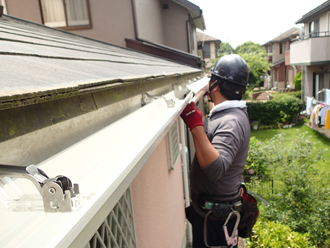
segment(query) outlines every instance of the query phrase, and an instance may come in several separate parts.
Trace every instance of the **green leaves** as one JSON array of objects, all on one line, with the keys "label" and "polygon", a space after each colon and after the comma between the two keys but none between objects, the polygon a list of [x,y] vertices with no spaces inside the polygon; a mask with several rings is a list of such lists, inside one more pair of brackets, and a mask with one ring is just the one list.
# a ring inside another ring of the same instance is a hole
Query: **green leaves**
[{"label": "green leaves", "polygon": [[270,64],[266,58],[265,50],[260,44],[252,42],[251,40],[240,45],[234,50],[231,45],[227,42],[222,42],[218,51],[218,58],[222,57],[222,56],[234,53],[240,55],[246,62],[248,66],[249,70],[249,78],[248,82],[250,88],[254,88],[256,85],[259,86],[260,80],[260,76],[265,76],[266,70],[270,70]]},{"label": "green leaves", "polygon": [[255,224],[254,228],[256,232],[256,235],[252,236],[252,241],[248,241],[248,247],[252,248],[257,247],[264,247],[281,248],[285,247],[296,248],[306,248],[315,247],[310,244],[309,237],[308,233],[303,234],[293,231],[291,228],[276,221],[269,221],[263,218],[263,219],[257,221],[256,226]]},{"label": "green leaves", "polygon": [[[327,171],[321,174],[313,166],[316,162],[323,159],[323,155],[326,151],[316,147],[317,143],[311,141],[307,133],[301,133],[297,130],[296,138],[290,140],[286,137],[286,133],[283,132],[264,142],[259,146],[252,146],[251,155],[255,156],[254,161],[264,161],[263,165],[270,176],[282,186],[279,191],[275,194],[268,196],[267,201],[271,204],[260,211],[268,221],[276,221],[280,224],[288,226],[294,231],[303,234],[309,233],[309,239],[317,246],[330,245],[330,187],[329,183],[330,173]],[[258,140],[252,139],[252,145]],[[265,245],[264,247],[279,247],[277,246],[269,246]],[[260,158],[255,155],[262,156],[266,158]],[[292,247],[301,247],[299,246],[289,246]],[[300,246],[304,248],[309,246]],[[260,241],[258,235],[258,242]]]},{"label": "green leaves", "polygon": [[303,109],[304,105],[303,101],[291,95],[287,95],[284,97],[280,97],[276,99],[270,101],[262,102],[247,102],[247,110],[249,115],[250,123],[254,120],[260,120],[260,124],[265,125],[269,125],[287,122],[291,122],[294,116],[299,114],[302,109]]}]

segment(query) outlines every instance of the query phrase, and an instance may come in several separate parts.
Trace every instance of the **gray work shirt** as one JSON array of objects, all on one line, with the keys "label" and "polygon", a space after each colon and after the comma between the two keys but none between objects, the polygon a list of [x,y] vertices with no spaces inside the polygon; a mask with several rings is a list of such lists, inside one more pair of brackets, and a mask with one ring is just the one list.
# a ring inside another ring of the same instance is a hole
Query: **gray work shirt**
[{"label": "gray work shirt", "polygon": [[190,173],[190,185],[192,193],[198,195],[227,196],[223,200],[232,200],[238,197],[239,193],[238,191],[240,186],[248,152],[250,136],[250,126],[246,106],[244,101],[232,101],[226,101],[226,107],[213,111],[211,115],[204,121],[204,129],[210,142],[219,153],[218,158],[206,167],[202,168],[199,164],[196,154],[192,163]]}]

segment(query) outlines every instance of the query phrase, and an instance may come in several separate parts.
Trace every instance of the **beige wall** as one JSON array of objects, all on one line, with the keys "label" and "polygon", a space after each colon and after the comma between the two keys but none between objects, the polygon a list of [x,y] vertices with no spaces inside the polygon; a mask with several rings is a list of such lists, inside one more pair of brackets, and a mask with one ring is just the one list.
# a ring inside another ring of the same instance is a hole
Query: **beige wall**
[{"label": "beige wall", "polygon": [[186,9],[176,4],[171,1],[164,1],[163,4],[168,4],[170,8],[162,10],[163,14],[164,25],[165,39],[165,45],[187,52],[188,52],[187,33],[186,20],[188,20],[188,13]]},{"label": "beige wall", "polygon": [[[104,0],[99,0],[97,1],[89,1],[90,5],[91,21],[92,25],[92,29],[74,30],[70,30],[70,32],[109,43],[124,47],[126,47],[125,38],[134,39],[135,36],[134,31],[134,25],[133,20],[131,0],[110,1]],[[16,17],[41,24],[42,22],[39,0],[31,0],[27,1],[19,0],[6,0],[7,6],[8,14]]]},{"label": "beige wall", "polygon": [[284,41],[282,44],[282,54],[279,54],[279,51],[280,43],[275,43],[273,46],[273,63],[275,63],[279,61],[284,59],[285,58],[286,44]]},{"label": "beige wall", "polygon": [[138,247],[145,248],[169,248],[180,247],[183,240],[185,227],[185,218],[181,162],[179,158],[174,170],[168,171],[166,141],[164,138],[142,169],[132,183],[131,187],[137,244]]},{"label": "beige wall", "polygon": [[157,43],[164,44],[165,42],[162,15],[162,2],[153,0],[135,0],[136,8],[136,15],[138,26],[137,26],[139,38],[143,39]]},{"label": "beige wall", "polygon": [[7,10],[9,15],[23,19],[33,22],[41,24],[42,22],[41,13],[40,11],[39,0],[31,0],[27,1],[19,0],[6,0]]},{"label": "beige wall", "polygon": [[135,39],[134,28],[134,24],[133,20],[131,0],[115,0],[117,1],[99,0],[95,1],[93,0],[89,0],[90,6],[91,15],[92,29],[79,30],[69,31],[71,32],[80,35],[92,38],[113,44],[124,47],[126,47],[125,38]]}]

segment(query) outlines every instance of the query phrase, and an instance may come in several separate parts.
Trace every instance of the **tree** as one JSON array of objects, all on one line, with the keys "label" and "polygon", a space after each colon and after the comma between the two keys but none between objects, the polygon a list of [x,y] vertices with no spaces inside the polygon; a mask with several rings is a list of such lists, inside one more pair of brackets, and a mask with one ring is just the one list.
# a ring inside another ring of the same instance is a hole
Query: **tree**
[{"label": "tree", "polygon": [[249,41],[237,46],[234,50],[231,45],[227,42],[222,42],[218,51],[218,56],[217,60],[212,64],[214,65],[218,59],[225,55],[234,53],[240,55],[246,62],[248,66],[249,70],[249,88],[253,88],[260,83],[260,76],[265,75],[266,70],[270,70],[269,63],[265,56],[265,51],[260,44],[252,42],[253,41]]},{"label": "tree", "polygon": [[248,66],[249,70],[249,85],[251,89],[260,83],[260,77],[264,75],[266,70],[270,70],[269,63],[265,56],[265,51],[261,46],[260,44],[252,42],[253,41],[249,41],[237,46],[236,51],[246,62]]},{"label": "tree", "polygon": [[236,52],[237,54],[254,53],[263,53],[265,52],[264,48],[262,48],[260,44],[252,42],[253,41],[249,41],[237,46],[236,48]]},{"label": "tree", "polygon": [[301,90],[301,72],[298,72],[295,77],[294,80],[294,86],[296,90]]},{"label": "tree", "polygon": [[234,53],[236,53],[234,48],[227,42],[222,42],[220,45],[220,47],[218,51],[218,58],[222,57],[222,56]]}]

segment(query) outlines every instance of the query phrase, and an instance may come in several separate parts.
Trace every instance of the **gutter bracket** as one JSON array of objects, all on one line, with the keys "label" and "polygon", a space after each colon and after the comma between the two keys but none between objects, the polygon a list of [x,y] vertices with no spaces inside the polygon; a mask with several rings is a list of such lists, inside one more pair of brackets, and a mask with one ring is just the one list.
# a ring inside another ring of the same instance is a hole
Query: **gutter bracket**
[{"label": "gutter bracket", "polygon": [[147,93],[143,93],[145,94],[142,94],[141,105],[144,106],[149,103],[156,99],[160,99],[158,98],[164,99],[167,105],[167,108],[174,108],[175,104],[175,101],[172,99],[166,99],[166,97],[165,96],[161,96],[151,95]]},{"label": "gutter bracket", "polygon": [[[3,185],[7,181],[6,177],[18,178],[27,179],[31,181],[35,186],[38,190],[43,199],[43,203],[44,211],[48,213],[63,212],[73,212],[72,206],[73,206],[72,198],[77,196],[79,193],[79,188],[78,184],[72,184],[70,179],[62,175],[57,176],[53,178],[49,178],[43,170],[39,169],[34,165],[31,165],[26,167],[6,165],[0,165],[0,179]],[[10,190],[15,190],[13,186],[11,189],[10,185],[6,185]],[[11,200],[17,201],[17,199],[13,199]]]}]

